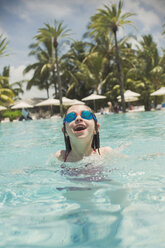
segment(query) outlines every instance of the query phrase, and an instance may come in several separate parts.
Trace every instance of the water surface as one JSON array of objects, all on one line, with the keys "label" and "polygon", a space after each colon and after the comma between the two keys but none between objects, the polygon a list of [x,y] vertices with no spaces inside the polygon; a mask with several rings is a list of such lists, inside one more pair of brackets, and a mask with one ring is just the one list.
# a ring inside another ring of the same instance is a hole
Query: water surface
[{"label": "water surface", "polygon": [[47,120],[40,120],[23,122],[5,123],[0,124],[0,243],[0,247],[47,247],[75,247],[88,248],[92,247],[123,248],[141,247],[150,248],[164,248],[165,238],[164,232],[165,228],[165,176],[164,172],[165,160],[165,111],[105,115],[98,117],[101,128],[100,132],[101,140],[101,145],[110,145],[114,151],[104,159],[100,160],[94,156],[75,163],[66,163],[61,167],[62,163],[56,160],[54,155],[57,150],[64,148],[63,135],[61,131],[62,120],[58,118]]}]

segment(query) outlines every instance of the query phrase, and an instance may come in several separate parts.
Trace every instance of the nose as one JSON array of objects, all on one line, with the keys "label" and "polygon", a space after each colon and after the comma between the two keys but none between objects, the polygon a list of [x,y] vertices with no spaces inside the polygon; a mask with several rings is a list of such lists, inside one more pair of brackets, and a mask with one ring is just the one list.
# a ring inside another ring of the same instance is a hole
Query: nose
[{"label": "nose", "polygon": [[82,118],[80,114],[78,114],[75,121],[77,124],[77,122],[81,122],[82,120]]}]

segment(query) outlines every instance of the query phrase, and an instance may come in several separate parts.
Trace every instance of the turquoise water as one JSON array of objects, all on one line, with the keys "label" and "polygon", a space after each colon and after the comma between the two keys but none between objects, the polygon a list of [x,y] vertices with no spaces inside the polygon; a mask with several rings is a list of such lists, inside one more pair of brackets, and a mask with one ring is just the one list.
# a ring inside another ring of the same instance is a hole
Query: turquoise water
[{"label": "turquoise water", "polygon": [[103,160],[98,160],[94,156],[77,163],[67,163],[62,166],[54,157],[56,150],[64,148],[63,136],[61,130],[62,119],[58,118],[47,120],[40,120],[0,124],[0,247],[11,248],[19,247],[23,248],[62,247],[70,248],[74,247],[83,248],[99,247],[110,248],[158,248],[165,247],[165,172],[165,110],[155,112],[148,112],[107,115],[98,117],[101,128],[100,134],[101,138],[101,145],[110,145],[114,151]]}]

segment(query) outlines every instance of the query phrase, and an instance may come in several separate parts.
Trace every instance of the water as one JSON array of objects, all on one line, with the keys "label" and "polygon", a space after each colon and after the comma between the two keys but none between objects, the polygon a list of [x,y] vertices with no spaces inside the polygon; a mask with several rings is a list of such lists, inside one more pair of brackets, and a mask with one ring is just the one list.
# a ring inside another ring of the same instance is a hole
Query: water
[{"label": "water", "polygon": [[133,113],[99,116],[101,144],[111,146],[113,150],[112,154],[99,161],[96,157],[86,158],[82,162],[72,163],[67,163],[61,168],[61,163],[54,158],[55,151],[64,148],[63,135],[61,131],[62,120],[58,118],[49,120],[41,120],[12,123],[0,123],[0,247],[11,248],[15,247],[28,248],[35,247],[40,248],[44,247],[89,248],[93,247],[116,248],[130,248],[134,247],[157,248],[165,248],[165,176],[164,172],[165,162],[165,111],[156,111],[158,112]]}]

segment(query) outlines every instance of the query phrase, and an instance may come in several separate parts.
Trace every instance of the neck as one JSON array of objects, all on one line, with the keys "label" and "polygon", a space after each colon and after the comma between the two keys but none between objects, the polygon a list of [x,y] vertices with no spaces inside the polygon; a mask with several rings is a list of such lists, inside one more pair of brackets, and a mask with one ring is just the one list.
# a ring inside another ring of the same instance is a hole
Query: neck
[{"label": "neck", "polygon": [[71,143],[72,151],[71,149],[72,156],[76,157],[77,159],[81,159],[85,156],[89,156],[93,151],[93,148],[91,146],[91,141],[87,143],[84,144],[83,139],[81,143],[80,141],[79,144]]}]

